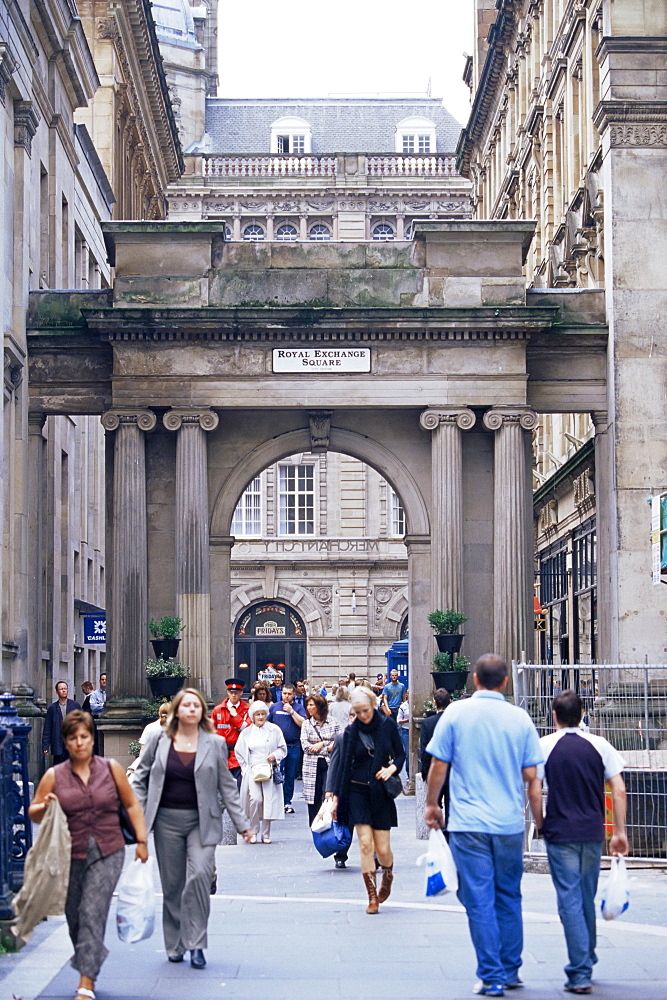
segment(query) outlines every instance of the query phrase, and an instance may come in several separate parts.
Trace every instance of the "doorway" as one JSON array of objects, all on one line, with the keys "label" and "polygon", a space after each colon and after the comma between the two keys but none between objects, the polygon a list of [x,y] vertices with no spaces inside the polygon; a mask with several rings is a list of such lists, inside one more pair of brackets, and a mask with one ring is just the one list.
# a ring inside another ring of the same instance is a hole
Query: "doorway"
[{"label": "doorway", "polygon": [[244,689],[249,690],[260,673],[270,678],[272,673],[279,671],[283,674],[285,682],[292,684],[306,676],[306,630],[302,619],[292,608],[281,602],[263,601],[244,611],[239,618],[235,630],[235,673],[244,680]]}]

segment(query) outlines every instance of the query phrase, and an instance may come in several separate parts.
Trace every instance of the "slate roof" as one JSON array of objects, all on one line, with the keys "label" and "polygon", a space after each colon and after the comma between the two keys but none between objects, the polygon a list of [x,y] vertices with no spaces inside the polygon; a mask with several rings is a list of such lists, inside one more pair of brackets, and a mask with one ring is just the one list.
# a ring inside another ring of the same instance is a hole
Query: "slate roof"
[{"label": "slate roof", "polygon": [[267,154],[270,149],[271,123],[282,117],[298,117],[308,121],[312,130],[312,152],[317,154],[365,152],[374,153],[387,153],[395,151],[395,129],[398,122],[408,117],[419,116],[432,120],[436,124],[437,152],[454,154],[462,127],[443,106],[441,98],[330,98],[242,99],[208,98],[206,104],[206,130],[211,138],[210,152],[216,154]]}]

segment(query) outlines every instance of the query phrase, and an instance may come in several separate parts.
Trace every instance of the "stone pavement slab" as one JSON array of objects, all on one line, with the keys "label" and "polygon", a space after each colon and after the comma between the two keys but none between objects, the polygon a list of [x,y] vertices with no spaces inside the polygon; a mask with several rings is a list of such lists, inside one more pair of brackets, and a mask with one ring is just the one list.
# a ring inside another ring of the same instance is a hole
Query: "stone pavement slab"
[{"label": "stone pavement slab", "polygon": [[[400,828],[391,835],[397,863],[394,891],[377,916],[367,916],[355,844],[351,847],[349,869],[337,871],[312,848],[304,803],[296,801],[296,814],[273,824],[274,844],[218,848],[219,892],[212,900],[206,971],[166,962],[159,923],[152,939],[129,947],[116,939],[113,904],[106,938],[110,953],[100,975],[96,991],[99,1000],[178,1000],[182,998],[246,1000],[290,1000],[323,991],[327,1000],[448,1000],[471,996],[475,964],[464,912],[453,895],[427,901],[423,895],[423,872],[414,862],[426,846],[415,838],[414,798],[399,798]],[[600,1000],[666,1000],[667,978],[664,950],[667,937],[667,876],[661,872],[640,872],[635,875],[630,909],[625,918],[609,923],[599,922],[599,977],[593,994]],[[547,1000],[569,996],[562,991],[565,946],[549,875],[527,874],[523,881],[525,938],[523,976],[527,986],[515,1000]],[[61,917],[38,927],[36,942],[12,959],[8,974],[0,957],[0,999],[57,1000],[73,997],[76,974],[69,966],[70,946]]]}]

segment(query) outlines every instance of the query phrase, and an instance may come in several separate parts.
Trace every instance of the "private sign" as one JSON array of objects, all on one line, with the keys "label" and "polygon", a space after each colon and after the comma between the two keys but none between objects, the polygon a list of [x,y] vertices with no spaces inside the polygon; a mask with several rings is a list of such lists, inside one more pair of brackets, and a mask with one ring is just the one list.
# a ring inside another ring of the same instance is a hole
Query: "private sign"
[{"label": "private sign", "polygon": [[273,349],[273,373],[283,373],[320,372],[325,373],[370,372],[370,349],[319,348],[321,349]]}]

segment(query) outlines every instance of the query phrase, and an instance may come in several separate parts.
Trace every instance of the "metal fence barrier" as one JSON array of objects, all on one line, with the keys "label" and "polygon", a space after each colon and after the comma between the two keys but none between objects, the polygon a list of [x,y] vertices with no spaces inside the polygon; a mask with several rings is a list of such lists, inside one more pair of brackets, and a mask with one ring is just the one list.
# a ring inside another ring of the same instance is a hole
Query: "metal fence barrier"
[{"label": "metal fence barrier", "polygon": [[[667,856],[667,665],[567,664],[556,665],[513,663],[514,702],[529,713],[541,736],[554,730],[551,705],[554,697],[561,691],[573,689],[580,695],[584,708],[583,724],[590,732],[604,737],[621,753],[626,765],[624,772],[628,800],[627,827],[631,857],[648,861],[663,861]],[[611,800],[607,795],[605,828],[611,837]]]}]

